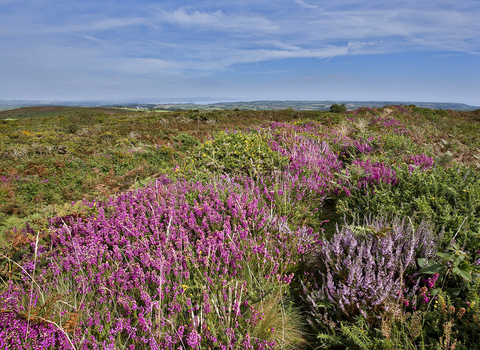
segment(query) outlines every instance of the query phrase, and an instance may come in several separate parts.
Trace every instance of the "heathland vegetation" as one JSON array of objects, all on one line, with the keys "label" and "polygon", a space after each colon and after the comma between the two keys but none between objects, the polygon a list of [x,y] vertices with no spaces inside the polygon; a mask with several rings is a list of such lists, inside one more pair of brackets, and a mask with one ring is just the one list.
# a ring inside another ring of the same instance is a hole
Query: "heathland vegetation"
[{"label": "heathland vegetation", "polygon": [[102,111],[82,108],[64,110],[60,115],[0,121],[0,348],[29,349],[480,349],[480,111],[431,110],[410,105],[325,111],[185,111],[153,113],[106,114]]}]

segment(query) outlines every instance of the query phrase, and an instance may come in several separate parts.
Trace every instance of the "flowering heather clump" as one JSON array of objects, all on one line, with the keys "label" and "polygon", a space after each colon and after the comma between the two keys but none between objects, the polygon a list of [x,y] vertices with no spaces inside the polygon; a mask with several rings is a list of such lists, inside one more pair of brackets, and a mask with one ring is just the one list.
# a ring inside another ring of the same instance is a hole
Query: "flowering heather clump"
[{"label": "flowering heather clump", "polygon": [[341,158],[347,146],[359,147],[359,151],[369,152],[370,146],[368,143],[374,140],[369,138],[367,142],[363,140],[353,140],[341,135],[334,130],[325,129],[323,125],[315,123],[308,123],[301,125],[292,125],[288,124],[272,123],[271,127],[273,131],[272,139],[270,142],[271,148],[285,156],[289,157],[290,165],[287,171],[300,175],[307,181],[317,183],[316,188],[323,188],[322,193],[329,194],[336,191],[341,187],[346,190],[344,180],[334,175],[341,172],[345,165]]},{"label": "flowering heather clump", "polygon": [[346,225],[339,229],[332,239],[322,245],[317,256],[318,272],[318,288],[306,296],[307,301],[310,306],[309,322],[316,327],[321,323],[321,315],[326,312],[330,317],[351,320],[358,315],[364,316],[371,325],[378,322],[377,315],[384,311],[387,304],[393,301],[400,303],[409,291],[404,289],[405,274],[416,267],[417,258],[421,257],[430,258],[436,253],[437,243],[431,228],[427,223],[423,222],[415,230],[408,222],[397,220],[389,222],[382,218],[374,220],[368,220],[365,226],[358,226]]},{"label": "flowering heather clump", "polygon": [[3,329],[0,333],[0,349],[33,349],[37,350],[52,349],[72,349],[63,333],[51,325],[40,323],[29,323],[27,320],[17,317],[14,312],[5,312],[0,315],[0,323]]},{"label": "flowering heather clump", "polygon": [[370,142],[366,142],[361,140],[355,140],[354,142],[354,146],[360,153],[365,154],[371,153],[374,149],[370,143],[372,141],[373,141],[373,137],[369,137],[368,141],[370,141]]},{"label": "flowering heather clump", "polygon": [[[282,332],[262,333],[263,324],[262,305],[278,295],[282,295],[294,276],[295,266],[316,240],[310,229],[298,228],[291,231],[284,219],[272,215],[272,204],[250,178],[224,178],[206,184],[183,181],[173,182],[164,178],[144,189],[112,198],[106,204],[99,204],[97,216],[77,219],[69,217],[55,219],[51,224],[52,240],[49,246],[38,246],[38,262],[32,257],[26,270],[32,272],[36,264],[38,277],[33,289],[33,298],[40,301],[40,295],[54,294],[54,286],[69,285],[62,297],[63,302],[72,307],[71,311],[83,315],[77,326],[87,334],[74,337],[73,341],[78,348],[134,348],[140,344],[153,348],[175,349],[187,345],[193,349],[204,347],[240,348],[247,343],[259,349],[272,349],[275,345],[294,346],[282,341]],[[59,325],[68,320],[54,307],[50,317]],[[29,300],[29,293],[21,296],[8,292],[4,297],[13,300]],[[10,331],[5,322],[13,322],[11,317],[0,324],[1,333]],[[50,327],[51,333],[59,336],[54,327]],[[286,317],[280,312],[277,317]],[[297,328],[293,333],[301,334]]]},{"label": "flowering heather clump", "polygon": [[332,183],[335,179],[334,174],[340,172],[343,163],[338,159],[338,155],[331,150],[329,143],[322,141],[317,141],[313,139],[302,136],[297,136],[292,139],[283,136],[278,138],[279,142],[271,140],[270,144],[273,150],[280,153],[284,156],[289,157],[290,163],[283,172],[291,177],[299,180],[299,186],[311,192],[321,195],[327,194],[332,187]]},{"label": "flowering heather clump", "polygon": [[301,135],[310,139],[320,141],[326,141],[331,145],[338,145],[343,146],[344,141],[350,140],[334,129],[329,129],[319,122],[304,122],[306,123],[295,122],[291,124],[273,122],[267,127],[272,131],[273,135],[270,139],[277,139],[289,143],[295,142],[295,137]]},{"label": "flowering heather clump", "polygon": [[423,170],[428,170],[432,168],[434,164],[434,162],[433,158],[429,157],[426,155],[422,153],[421,155],[415,155],[405,156],[404,159],[407,164],[409,164],[409,170],[412,171],[416,169],[417,168],[419,168]]},{"label": "flowering heather clump", "polygon": [[382,183],[394,185],[397,183],[396,174],[395,170],[386,164],[382,162],[372,162],[369,158],[365,161],[355,160],[352,164],[358,167],[364,171],[366,174],[359,179],[359,186],[365,188],[370,184],[375,185]]},{"label": "flowering heather clump", "polygon": [[0,349],[33,349],[37,350],[52,349],[72,349],[69,341],[65,334],[45,319],[45,315],[39,313],[34,306],[39,303],[37,294],[34,298],[29,299],[29,310],[18,301],[30,295],[28,291],[10,283],[8,285],[7,292],[0,293]]},{"label": "flowering heather clump", "polygon": [[383,128],[387,128],[392,129],[393,133],[404,135],[408,135],[410,132],[401,122],[396,119],[389,117],[376,117],[370,121],[370,125],[375,126],[380,126]]}]

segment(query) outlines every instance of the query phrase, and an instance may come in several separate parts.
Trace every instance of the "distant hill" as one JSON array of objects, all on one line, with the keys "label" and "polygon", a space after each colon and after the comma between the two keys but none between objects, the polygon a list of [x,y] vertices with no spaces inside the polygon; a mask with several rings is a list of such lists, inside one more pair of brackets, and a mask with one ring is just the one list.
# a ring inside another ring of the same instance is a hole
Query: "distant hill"
[{"label": "distant hill", "polygon": [[155,100],[151,98],[150,103],[148,100],[136,101],[59,101],[38,101],[20,100],[12,101],[0,100],[0,118],[22,118],[36,116],[47,116],[56,115],[69,108],[76,107],[100,108],[106,113],[127,113],[127,110],[118,107],[130,108],[129,114],[133,111],[130,109],[141,110],[238,110],[279,110],[291,108],[300,111],[324,111],[328,110],[332,104],[341,104],[345,103],[346,107],[351,110],[363,107],[375,108],[391,105],[413,105],[424,108],[464,111],[469,111],[479,109],[480,107],[459,103],[421,102],[377,101],[301,101],[279,100],[248,101],[238,102],[221,102],[203,103],[208,99],[198,100],[192,99],[193,102],[181,103],[179,99],[172,99],[168,102],[154,102]]},{"label": "distant hill", "polygon": [[439,109],[449,110],[468,111],[480,108],[459,103],[444,103],[422,102],[409,102],[387,101],[274,101],[267,100],[265,101],[237,102],[226,102],[207,104],[196,104],[192,103],[178,104],[171,104],[147,105],[143,104],[142,106],[152,108],[173,110],[184,109],[193,109],[204,110],[208,109],[227,110],[233,110],[238,108],[240,110],[280,110],[290,108],[301,111],[324,111],[328,110],[332,104],[344,104],[350,110],[364,107],[375,108],[379,108],[390,105],[415,105],[422,108]]}]

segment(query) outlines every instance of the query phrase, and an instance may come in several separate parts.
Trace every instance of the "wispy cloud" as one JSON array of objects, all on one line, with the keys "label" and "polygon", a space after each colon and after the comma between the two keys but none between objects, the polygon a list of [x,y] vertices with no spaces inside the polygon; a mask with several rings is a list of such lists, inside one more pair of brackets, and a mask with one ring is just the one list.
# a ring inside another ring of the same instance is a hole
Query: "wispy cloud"
[{"label": "wispy cloud", "polygon": [[[2,33],[17,36],[33,36],[53,34],[65,34],[88,33],[92,33],[102,31],[108,31],[131,26],[145,26],[150,23],[144,18],[110,18],[106,17],[99,20],[93,20],[75,21],[72,23],[50,24],[38,23],[28,23],[23,26],[19,26],[14,32],[10,32],[11,26],[8,22],[1,25],[0,23],[0,34]],[[17,21],[21,22],[22,18]]]},{"label": "wispy cloud", "polygon": [[52,28],[51,31],[55,33],[79,33],[103,31],[112,30],[119,28],[127,27],[132,26],[145,26],[150,24],[145,18],[108,18],[108,17],[101,20],[90,22],[78,24],[74,24]]},{"label": "wispy cloud", "polygon": [[319,9],[319,6],[315,5],[313,5],[309,4],[304,1],[300,0],[292,0],[300,6],[304,8],[311,9]]},{"label": "wispy cloud", "polygon": [[156,58],[121,57],[113,58],[103,59],[103,64],[99,64],[96,68],[100,70],[109,70],[117,73],[119,72],[130,75],[145,74],[153,76],[163,75],[166,76],[178,75],[179,64],[177,62],[167,61]]},{"label": "wispy cloud", "polygon": [[261,16],[255,15],[251,16],[247,16],[235,14],[226,14],[220,10],[213,12],[192,11],[190,12],[184,9],[179,9],[171,12],[165,11],[160,11],[159,16],[162,22],[167,22],[177,24],[184,27],[193,27],[206,30],[227,31],[239,31],[244,32],[259,31],[274,31],[279,27],[271,21]]}]

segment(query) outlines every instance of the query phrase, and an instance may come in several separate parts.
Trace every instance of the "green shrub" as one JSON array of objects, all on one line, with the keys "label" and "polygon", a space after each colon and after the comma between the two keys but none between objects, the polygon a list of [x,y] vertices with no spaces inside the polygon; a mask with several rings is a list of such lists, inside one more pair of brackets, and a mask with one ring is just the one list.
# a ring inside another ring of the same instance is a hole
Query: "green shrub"
[{"label": "green shrub", "polygon": [[63,118],[62,122],[63,128],[65,132],[73,134],[77,132],[81,126],[89,126],[95,123],[97,119],[100,115],[100,113],[84,107],[80,108],[76,108],[70,111],[66,112]]},{"label": "green shrub", "polygon": [[157,145],[154,147],[148,147],[144,157],[150,163],[154,165],[162,164],[168,161],[173,161],[177,156],[176,152],[172,147],[165,145]]},{"label": "green shrub", "polygon": [[347,111],[347,106],[346,108],[345,103],[344,103],[340,105],[336,104],[334,104],[330,106],[330,112],[333,113],[342,113],[346,111]]},{"label": "green shrub", "polygon": [[214,139],[206,142],[198,147],[187,165],[187,169],[192,170],[207,170],[211,172],[246,174],[253,176],[258,173],[272,172],[281,168],[287,164],[287,158],[280,155],[272,150],[269,145],[267,137],[256,132],[220,132]]},{"label": "green shrub", "polygon": [[398,157],[402,157],[406,155],[413,154],[417,153],[419,150],[419,146],[415,145],[410,137],[393,132],[390,132],[382,138],[383,143],[383,147],[387,155],[393,158]]}]

